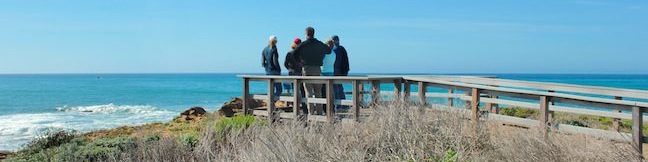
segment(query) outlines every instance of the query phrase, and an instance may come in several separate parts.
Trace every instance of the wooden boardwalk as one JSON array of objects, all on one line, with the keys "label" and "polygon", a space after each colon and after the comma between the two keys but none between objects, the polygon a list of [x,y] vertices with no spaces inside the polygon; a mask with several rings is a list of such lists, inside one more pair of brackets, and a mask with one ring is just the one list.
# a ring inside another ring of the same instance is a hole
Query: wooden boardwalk
[{"label": "wooden boardwalk", "polygon": [[[538,127],[547,132],[553,131],[557,132],[580,133],[613,140],[632,142],[638,152],[643,153],[644,136],[642,132],[644,113],[648,107],[648,91],[627,89],[525,81],[511,80],[488,77],[462,76],[349,76],[345,77],[305,76],[277,76],[255,75],[239,75],[243,80],[243,108],[245,113],[261,116],[266,116],[273,121],[278,118],[295,119],[303,114],[299,111],[293,111],[289,113],[281,113],[271,104],[264,110],[255,110],[249,106],[248,101],[252,99],[276,100],[295,103],[309,103],[326,105],[326,115],[309,115],[305,117],[309,120],[333,122],[337,118],[332,105],[346,105],[352,107],[342,120],[343,123],[359,121],[362,116],[367,116],[370,109],[360,109],[365,105],[375,104],[383,101],[382,96],[389,96],[390,100],[401,102],[414,102],[425,105],[430,105],[429,99],[433,98],[447,100],[445,105],[437,105],[432,107],[451,110],[463,111],[475,121],[486,120],[492,120],[514,125],[529,127]],[[614,118],[614,131],[602,130],[554,123],[553,118],[554,112],[597,116]],[[273,96],[273,83],[291,83],[295,85],[310,84],[324,84],[326,88],[326,98],[302,98],[299,93],[302,86],[294,86],[294,93],[290,96]],[[505,106],[520,107],[540,110],[540,119],[536,120],[513,117],[498,114],[500,107]],[[351,100],[336,100],[333,96],[333,84],[351,84]],[[250,82],[264,82],[268,84],[266,94],[250,94]],[[620,119],[632,119],[632,130],[631,134],[620,132]],[[393,91],[381,91],[380,85],[390,84],[394,87]],[[443,93],[429,91],[430,88],[443,89],[448,91]],[[293,110],[297,110],[301,110],[301,104],[293,104]],[[367,93],[364,89],[365,85],[371,85]],[[366,93],[370,97],[368,101],[364,100]],[[411,87],[416,87],[417,91],[413,92]]]}]

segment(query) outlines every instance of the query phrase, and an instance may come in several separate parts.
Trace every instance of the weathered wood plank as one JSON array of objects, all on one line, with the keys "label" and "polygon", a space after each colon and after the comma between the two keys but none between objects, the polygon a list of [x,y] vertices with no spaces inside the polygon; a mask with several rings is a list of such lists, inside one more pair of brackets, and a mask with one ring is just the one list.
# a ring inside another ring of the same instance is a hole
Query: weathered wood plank
[{"label": "weathered wood plank", "polygon": [[549,109],[550,103],[550,98],[546,96],[541,96],[540,99],[540,108],[539,106],[540,112],[540,117],[541,127],[540,127],[544,132],[548,132],[549,130],[549,119],[550,115],[549,114],[551,113]]},{"label": "weathered wood plank", "polygon": [[249,114],[250,107],[250,103],[249,84],[249,80],[248,78],[244,78],[243,81],[243,86],[242,103],[242,108],[245,115]]},{"label": "weathered wood plank", "polygon": [[632,115],[633,119],[632,126],[632,137],[634,144],[634,145],[637,150],[639,154],[643,154],[643,114],[644,110],[639,107],[633,107],[632,110]]},{"label": "weathered wood plank", "polygon": [[[496,103],[487,103],[486,108],[487,106],[487,109],[491,112],[489,113],[498,114],[499,112],[499,105]],[[494,94],[488,94],[489,98],[493,98],[495,99],[499,98],[499,96]],[[496,85],[492,85],[490,86],[499,87]]]},{"label": "weathered wood plank", "polygon": [[359,121],[360,107],[360,89],[359,87],[361,86],[359,82],[354,80],[352,84],[354,85],[352,85],[353,91],[352,89],[353,109],[353,117],[355,121]]},{"label": "weathered wood plank", "polygon": [[427,103],[427,99],[426,94],[427,88],[426,83],[422,82],[418,82],[418,90],[419,104],[422,105],[426,105]]},{"label": "weathered wood plank", "polygon": [[394,94],[393,101],[396,102],[400,101],[401,91],[402,84],[402,80],[400,79],[396,79],[398,80],[394,80]]},{"label": "weathered wood plank", "polygon": [[335,103],[334,105],[335,97],[333,85],[333,80],[328,80],[328,82],[326,85],[326,101],[327,99],[326,106],[326,115],[330,123],[334,122],[334,113]]},{"label": "weathered wood plank", "polygon": [[[618,132],[620,132],[621,128],[621,119],[619,118],[614,118],[613,121],[613,129]],[[615,108],[614,111],[616,113],[621,113],[621,109],[619,108]],[[622,97],[618,96],[615,96],[615,99],[618,100],[622,100]]]},{"label": "weathered wood plank", "polygon": [[339,80],[350,80],[348,81],[357,80],[390,80],[399,79],[403,77],[397,76],[376,76],[378,75],[370,76],[297,76],[275,75],[238,75],[236,76],[241,78],[258,79],[271,79],[292,80],[296,79],[309,80],[332,80],[330,79]]},{"label": "weathered wood plank", "polygon": [[472,100],[470,106],[471,104],[471,118],[476,122],[480,121],[479,120],[479,112],[480,94],[480,90],[476,88],[473,88],[471,92]]},{"label": "weathered wood plank", "polygon": [[450,97],[448,97],[448,102],[447,100],[448,104],[448,107],[453,107],[454,105],[454,98],[452,96],[454,92],[454,89],[448,89],[448,93]]},{"label": "weathered wood plank", "polygon": [[268,91],[267,89],[268,95],[267,94],[268,98],[267,97],[268,105],[268,117],[269,123],[275,122],[274,121],[274,113],[276,110],[274,100],[275,96],[274,95],[275,88],[274,90],[274,79],[268,79]]},{"label": "weathered wood plank", "polygon": [[[303,103],[326,104],[327,103],[326,98],[302,98],[299,100]],[[353,106],[353,101],[351,100],[346,100],[336,99],[335,101],[334,99],[334,104],[339,105]],[[290,102],[294,102],[294,97],[292,96],[281,96],[279,97],[275,97],[275,99],[279,98],[278,99],[277,101],[283,101]],[[259,100],[267,100],[268,96],[266,95],[250,95],[252,96],[251,98]]]},{"label": "weathered wood plank", "polygon": [[411,86],[411,82],[407,81],[405,81],[403,89],[404,89],[403,96],[403,101],[407,103],[411,102],[410,101]]},{"label": "weathered wood plank", "polygon": [[493,93],[518,94],[522,96],[549,96],[557,100],[559,99],[562,101],[582,101],[591,103],[607,105],[603,107],[608,107],[611,105],[616,105],[623,106],[627,107],[636,106],[644,108],[648,108],[648,103],[631,101],[625,101],[609,99],[593,97],[581,96],[569,94],[557,93],[552,93],[536,91],[516,89],[510,88],[497,87],[493,87],[482,85],[462,83],[452,82],[421,77],[407,77],[403,77],[410,80],[418,81],[422,81],[428,83],[443,84],[453,86],[469,88],[478,88],[488,92],[489,93]]},{"label": "weathered wood plank", "polygon": [[472,101],[474,98],[473,99],[472,89],[468,91],[464,91],[465,96],[470,96],[470,100],[465,100],[464,103],[465,108],[470,110],[472,107],[471,108]]},{"label": "weathered wood plank", "polygon": [[[366,83],[360,82],[359,83],[360,86],[357,88],[359,88],[359,92],[365,92],[364,90],[365,86],[364,88],[365,85],[364,84]],[[361,93],[358,95],[360,95],[359,99],[361,104],[362,103],[364,102],[364,96],[365,98],[364,94],[366,93]]]},{"label": "weathered wood plank", "polygon": [[299,79],[295,79],[293,82],[293,114],[295,117],[295,121],[299,121],[299,117],[302,111],[301,106],[302,102],[301,101],[302,96],[301,91],[302,87],[303,87],[301,82]]},{"label": "weathered wood plank", "polygon": [[606,87],[588,86],[568,84],[558,83],[539,82],[515,80],[472,77],[436,77],[434,78],[448,80],[474,84],[479,84],[494,85],[508,87],[515,87],[536,89],[543,90],[550,90],[554,91],[571,92],[590,94],[613,96],[619,96],[637,98],[648,99],[648,91],[642,90],[638,90]]},{"label": "weathered wood plank", "polygon": [[372,81],[371,86],[372,84],[372,95],[371,93],[372,101],[372,105],[373,105],[377,104],[380,100],[380,83],[382,82],[378,81]]}]

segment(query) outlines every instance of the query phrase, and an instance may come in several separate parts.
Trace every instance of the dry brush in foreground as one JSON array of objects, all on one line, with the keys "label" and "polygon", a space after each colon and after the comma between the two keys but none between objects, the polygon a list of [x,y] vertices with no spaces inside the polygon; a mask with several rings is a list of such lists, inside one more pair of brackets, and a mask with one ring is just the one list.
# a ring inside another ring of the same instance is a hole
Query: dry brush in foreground
[{"label": "dry brush in foreground", "polygon": [[607,141],[581,135],[545,134],[535,129],[525,129],[509,127],[490,122],[481,122],[477,128],[464,114],[454,111],[446,111],[398,104],[375,106],[375,111],[367,121],[359,123],[343,124],[308,123],[294,123],[286,121],[270,124],[262,123],[239,117],[225,124],[221,121],[210,125],[205,129],[195,145],[189,146],[177,140],[162,139],[157,141],[139,142],[134,146],[114,154],[106,155],[105,161],[637,161],[639,157],[630,144]]}]

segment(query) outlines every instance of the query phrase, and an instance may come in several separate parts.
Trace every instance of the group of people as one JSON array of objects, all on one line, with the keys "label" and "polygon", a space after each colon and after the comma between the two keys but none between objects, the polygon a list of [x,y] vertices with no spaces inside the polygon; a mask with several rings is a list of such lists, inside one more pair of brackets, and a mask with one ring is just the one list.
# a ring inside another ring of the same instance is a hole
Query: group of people
[{"label": "group of people", "polygon": [[[306,36],[306,40],[303,41],[299,38],[294,39],[291,46],[292,51],[288,52],[286,56],[284,65],[290,76],[347,76],[349,71],[349,61],[346,49],[340,45],[339,37],[335,35],[327,39],[325,44],[314,37],[315,29],[311,27],[307,27],[305,31]],[[263,49],[262,56],[262,65],[265,69],[266,75],[281,75],[281,68],[278,59],[277,40],[277,36],[270,36],[269,41],[269,45]],[[324,96],[322,84],[304,84],[304,89],[300,92],[305,96],[321,98]],[[339,84],[334,84],[335,99],[345,99],[343,87]],[[310,113],[321,114],[326,113],[321,105],[314,105],[310,104],[306,106],[310,111],[314,111]],[[274,85],[274,95],[278,96],[283,93],[282,84],[277,83]],[[284,86],[288,89],[292,89],[290,83]],[[307,110],[303,109],[304,114],[309,113]],[[302,85],[293,85],[297,87]]]}]

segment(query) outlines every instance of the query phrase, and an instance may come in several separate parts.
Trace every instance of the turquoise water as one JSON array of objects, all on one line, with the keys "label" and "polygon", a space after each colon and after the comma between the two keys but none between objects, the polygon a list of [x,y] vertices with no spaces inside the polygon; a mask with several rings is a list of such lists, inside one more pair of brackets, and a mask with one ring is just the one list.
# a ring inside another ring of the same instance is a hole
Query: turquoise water
[{"label": "turquoise water", "polygon": [[[185,109],[194,106],[200,106],[214,111],[233,96],[240,96],[242,88],[242,81],[233,74],[74,74],[68,75],[0,75],[0,150],[15,150],[46,130],[53,129],[72,129],[84,132],[100,129],[106,129],[126,125],[135,125],[154,122],[163,122],[168,121]],[[648,90],[648,75],[566,75],[492,74],[477,74],[481,75],[493,75],[499,78],[577,84]],[[252,92],[263,92],[266,84],[260,83],[253,83],[251,88]]]}]

